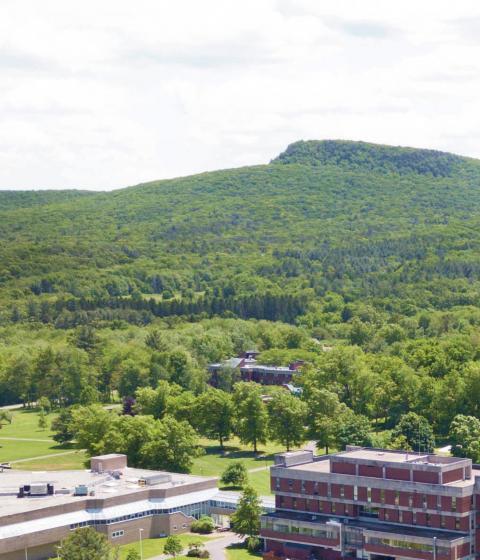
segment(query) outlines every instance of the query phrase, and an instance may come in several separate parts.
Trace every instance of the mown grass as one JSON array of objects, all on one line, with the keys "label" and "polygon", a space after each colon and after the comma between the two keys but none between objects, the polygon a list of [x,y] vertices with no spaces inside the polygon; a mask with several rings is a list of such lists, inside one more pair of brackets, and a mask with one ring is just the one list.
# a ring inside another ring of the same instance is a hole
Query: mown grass
[{"label": "mown grass", "polygon": [[[87,458],[83,451],[78,450],[72,445],[60,445],[52,439],[52,433],[50,429],[52,420],[57,416],[54,412],[46,416],[48,426],[45,430],[38,427],[39,409],[20,409],[12,411],[12,423],[3,425],[0,431],[0,462],[8,462],[12,463],[13,468],[25,470],[50,470],[83,469]],[[31,458],[30,462],[23,460]]]},{"label": "mown grass", "polygon": [[[158,555],[163,554],[166,538],[154,538],[152,539],[143,539],[142,543],[143,554],[144,560]],[[188,549],[188,545],[192,542],[199,541],[205,542],[211,538],[213,538],[190,533],[177,535],[181,541],[185,553]],[[131,543],[127,545],[123,545],[119,547],[119,560],[125,560],[128,554],[131,549],[140,550],[138,541],[137,543]],[[185,557],[183,556],[177,556],[177,560]]]},{"label": "mown grass", "polygon": [[225,549],[226,551],[227,560],[257,560],[261,558],[261,553],[252,553],[248,551],[244,544],[234,544],[229,546]]},{"label": "mown grass", "polygon": [[261,447],[256,455],[254,453],[251,448],[241,444],[238,439],[234,438],[228,442],[223,451],[218,445],[209,440],[202,439],[201,444],[205,447],[206,454],[195,459],[192,471],[193,474],[208,476],[217,476],[221,474],[231,462],[236,461],[242,462],[248,470],[272,465],[274,460],[274,454],[283,451],[281,447],[275,444],[271,443]]}]

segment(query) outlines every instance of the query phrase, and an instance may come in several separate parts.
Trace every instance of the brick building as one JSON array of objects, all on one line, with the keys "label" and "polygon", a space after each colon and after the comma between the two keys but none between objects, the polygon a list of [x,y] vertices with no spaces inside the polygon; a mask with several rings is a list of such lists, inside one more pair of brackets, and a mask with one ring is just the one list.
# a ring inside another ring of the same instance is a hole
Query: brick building
[{"label": "brick building", "polygon": [[480,491],[480,473],[469,459],[364,448],[349,447],[347,451],[327,456],[314,457],[311,451],[304,451],[280,454],[271,470],[271,483],[275,498],[276,511],[261,517],[261,535],[264,539],[264,560],[334,560],[353,557],[370,559],[401,558],[424,560],[457,560],[473,558],[480,552],[480,515],[477,511],[477,502]]},{"label": "brick building", "polygon": [[250,381],[265,385],[288,385],[292,383],[298,371],[303,364],[303,361],[297,361],[292,363],[287,366],[277,366],[263,365],[258,362],[259,353],[252,351],[246,351],[236,358],[231,358],[225,362],[210,364],[208,368],[210,375],[210,384],[217,387],[222,373],[229,369],[239,370],[240,380],[246,382]]}]

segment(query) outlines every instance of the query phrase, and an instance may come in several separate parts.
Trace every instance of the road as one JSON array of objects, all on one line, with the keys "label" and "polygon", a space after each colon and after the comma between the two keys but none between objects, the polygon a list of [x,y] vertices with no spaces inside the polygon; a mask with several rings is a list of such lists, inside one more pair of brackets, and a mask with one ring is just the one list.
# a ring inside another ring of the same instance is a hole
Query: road
[{"label": "road", "polygon": [[[213,538],[205,543],[205,549],[210,552],[210,560],[226,560],[226,555],[225,550],[228,546],[242,542],[242,538],[231,532],[227,532],[223,533],[218,533],[214,535],[220,538]],[[159,556],[152,557],[148,560],[166,560],[172,557],[165,555],[157,555]]]}]

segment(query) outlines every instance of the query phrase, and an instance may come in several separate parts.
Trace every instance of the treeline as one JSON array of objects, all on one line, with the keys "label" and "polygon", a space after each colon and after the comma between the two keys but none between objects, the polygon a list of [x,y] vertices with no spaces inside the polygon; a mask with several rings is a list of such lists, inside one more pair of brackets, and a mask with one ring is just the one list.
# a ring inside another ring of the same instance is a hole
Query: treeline
[{"label": "treeline", "polygon": [[37,320],[43,323],[52,323],[58,328],[66,329],[98,321],[124,320],[136,324],[148,324],[156,317],[187,316],[192,319],[202,317],[223,316],[227,315],[245,319],[263,319],[273,321],[293,322],[300,315],[304,314],[307,308],[307,297],[303,295],[296,295],[267,293],[236,297],[207,297],[203,296],[187,299],[156,300],[152,298],[146,299],[139,295],[128,298],[122,297],[93,299],[89,298],[49,301],[43,301],[39,304],[31,300],[23,314],[16,306],[12,308],[10,317],[12,322],[19,322],[23,320]]}]

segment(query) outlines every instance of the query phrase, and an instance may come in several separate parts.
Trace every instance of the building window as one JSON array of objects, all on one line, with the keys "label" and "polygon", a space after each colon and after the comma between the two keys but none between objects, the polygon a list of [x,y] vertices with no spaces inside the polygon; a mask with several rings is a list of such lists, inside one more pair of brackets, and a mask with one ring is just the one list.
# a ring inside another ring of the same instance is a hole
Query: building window
[{"label": "building window", "polygon": [[457,501],[456,497],[452,497],[451,506],[451,510],[452,512],[456,512],[457,510]]},{"label": "building window", "polygon": [[371,494],[371,488],[369,487],[367,487],[367,502],[370,503],[371,503],[372,499]]},{"label": "building window", "polygon": [[348,515],[350,514],[350,506],[349,504],[345,504],[345,514]]},{"label": "building window", "polygon": [[328,483],[327,490],[327,496],[330,497],[331,497],[331,485],[332,484]]},{"label": "building window", "polygon": [[345,497],[345,489],[344,485],[341,485],[340,488],[340,497],[343,498]]},{"label": "building window", "polygon": [[292,507],[293,509],[297,509],[297,502],[296,498],[293,498],[292,503]]},{"label": "building window", "polygon": [[388,510],[385,510],[384,513],[384,518],[387,522],[389,519],[389,514]]},{"label": "building window", "polygon": [[354,487],[353,495],[353,499],[356,500],[358,499],[358,488],[356,484]]},{"label": "building window", "polygon": [[380,491],[380,500],[383,505],[385,502],[385,491],[386,490],[382,489]]},{"label": "building window", "polygon": [[276,477],[275,482],[275,488],[277,491],[280,490],[280,478],[278,477]]},{"label": "building window", "polygon": [[460,528],[460,520],[459,518],[455,518],[455,530],[459,530]]},{"label": "building window", "polygon": [[395,491],[395,496],[394,503],[397,507],[399,504],[399,491]]},{"label": "building window", "polygon": [[189,526],[186,524],[182,524],[182,528],[185,529]]},{"label": "building window", "polygon": [[335,502],[332,502],[331,505],[331,511],[332,513],[336,513],[336,506]]},{"label": "building window", "polygon": [[441,497],[439,494],[437,497],[437,501],[436,506],[439,511],[441,508]]},{"label": "building window", "polygon": [[445,522],[445,518],[442,514],[440,517],[440,526],[441,528],[445,528],[446,523]]},{"label": "building window", "polygon": [[176,526],[178,525],[173,525],[173,531],[176,531],[178,527]]},{"label": "building window", "polygon": [[289,489],[292,489],[293,485],[293,480],[291,479],[289,479],[288,482]]},{"label": "building window", "polygon": [[416,512],[413,512],[412,517],[412,524],[416,524]]},{"label": "building window", "polygon": [[413,507],[413,496],[411,495],[409,495],[408,500],[408,505],[410,508]]},{"label": "building window", "polygon": [[321,501],[318,502],[319,506],[319,512],[322,512],[323,510],[323,502]]},{"label": "building window", "polygon": [[399,513],[399,523],[403,523],[403,511],[400,510]]},{"label": "building window", "polygon": [[306,492],[306,484],[304,480],[302,480],[301,483],[301,492],[304,493]]},{"label": "building window", "polygon": [[426,494],[423,494],[422,497],[422,506],[425,510],[427,507],[427,498]]},{"label": "building window", "polygon": [[305,503],[306,505],[306,509],[308,512],[311,508],[311,501],[308,499],[307,498]]},{"label": "building window", "polygon": [[124,534],[124,530],[120,530],[112,532],[111,537],[114,538],[122,537]]},{"label": "building window", "polygon": [[315,482],[314,485],[314,495],[318,495],[319,491],[318,492],[318,487],[319,483],[317,482]]},{"label": "building window", "polygon": [[427,513],[426,516],[426,524],[427,526],[431,526],[431,515]]}]

